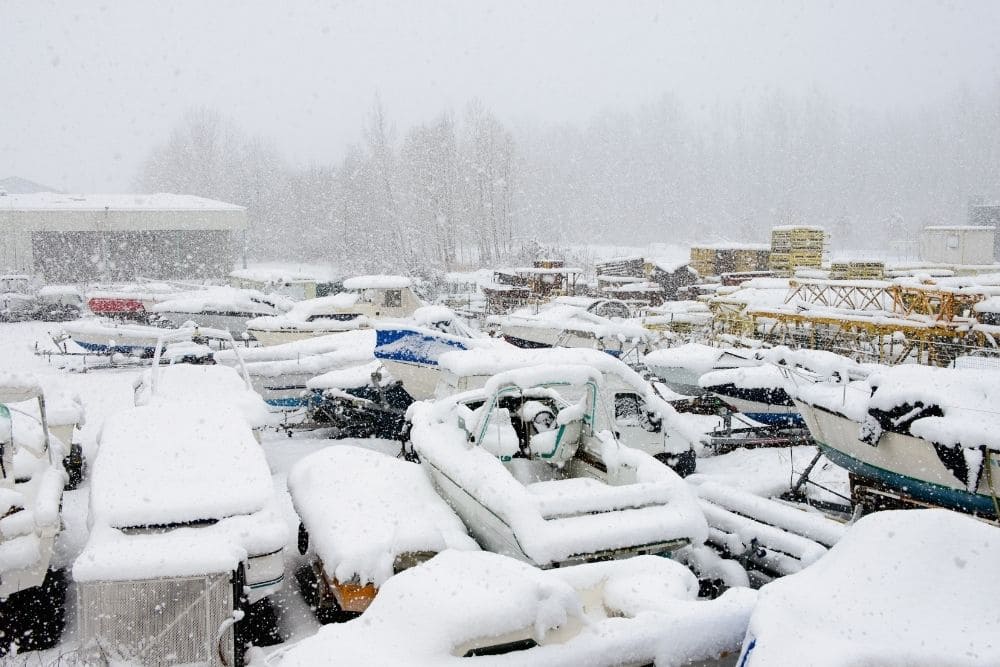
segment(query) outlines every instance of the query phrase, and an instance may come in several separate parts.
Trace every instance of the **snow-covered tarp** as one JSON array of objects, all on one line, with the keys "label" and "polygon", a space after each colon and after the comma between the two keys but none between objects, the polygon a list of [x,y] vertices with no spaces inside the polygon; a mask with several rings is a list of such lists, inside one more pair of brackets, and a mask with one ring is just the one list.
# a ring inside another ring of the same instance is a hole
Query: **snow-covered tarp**
[{"label": "snow-covered tarp", "polygon": [[173,364],[145,370],[135,382],[135,405],[173,405],[192,408],[207,407],[222,410],[234,410],[243,417],[250,426],[256,428],[265,426],[269,421],[269,410],[262,397],[251,389],[237,370],[226,366],[212,365]]},{"label": "snow-covered tarp", "polygon": [[121,411],[106,418],[99,437],[100,448],[92,467],[90,522],[118,527],[161,525],[220,519],[230,516],[255,512],[263,508],[273,494],[271,476],[263,452],[240,414],[208,405],[187,403],[150,405]]},{"label": "snow-covered tarp", "polygon": [[359,447],[343,446],[324,449],[302,459],[292,469],[288,478],[288,487],[295,509],[309,533],[310,544],[323,563],[327,573],[342,582],[372,583],[379,587],[393,575],[395,558],[408,553],[427,552],[436,553],[448,549],[478,549],[460,520],[437,494],[425,472],[419,465]]},{"label": "snow-covered tarp", "polygon": [[759,601],[751,617],[740,665],[937,665],[977,665],[1000,664],[1000,647],[994,629],[1000,626],[1000,580],[995,575],[997,556],[1000,552],[1000,531],[995,527],[947,510],[907,510],[876,513],[860,519],[822,559],[798,573],[772,582],[761,589]]},{"label": "snow-covered tarp", "polygon": [[[436,666],[450,664],[552,666],[647,664],[677,665],[714,658],[738,648],[757,593],[750,589],[733,589],[715,601],[697,601],[698,584],[693,574],[677,562],[651,556],[542,571],[502,556],[485,552],[445,551],[426,563],[391,578],[362,617],[348,623],[323,626],[316,635],[272,656],[267,663],[273,667],[313,667],[337,661],[344,664]],[[467,651],[530,639],[539,645],[508,653],[465,658]]]},{"label": "snow-covered tarp", "polygon": [[290,300],[279,295],[266,295],[256,290],[222,286],[203,290],[186,292],[158,302],[149,308],[150,312],[163,313],[187,313],[192,314],[207,313],[234,314],[252,316],[275,315],[288,311],[294,305]]}]

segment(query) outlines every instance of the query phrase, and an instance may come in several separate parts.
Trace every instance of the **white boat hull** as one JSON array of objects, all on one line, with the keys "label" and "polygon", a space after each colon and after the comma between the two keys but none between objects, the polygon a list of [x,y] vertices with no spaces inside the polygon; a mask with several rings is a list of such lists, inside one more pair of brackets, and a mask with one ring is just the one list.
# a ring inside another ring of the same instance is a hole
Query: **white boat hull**
[{"label": "white boat hull", "polygon": [[[854,473],[899,490],[918,499],[959,509],[974,509],[978,511],[993,512],[993,503],[988,483],[989,476],[984,469],[973,494],[941,461],[932,443],[921,438],[889,431],[883,432],[875,447],[858,438],[860,426],[856,421],[831,411],[795,401],[813,437],[831,460]],[[993,455],[992,460],[992,477],[1000,493],[1000,456]]]},{"label": "white boat hull", "polygon": [[264,346],[278,345],[348,331],[356,330],[358,327],[308,330],[298,329],[288,329],[278,330],[258,329],[251,327],[247,329],[247,333]]},{"label": "white boat hull", "polygon": [[402,382],[403,386],[414,400],[426,400],[434,398],[437,385],[441,375],[440,368],[436,365],[428,365],[383,359],[382,362],[392,377]]},{"label": "white boat hull", "polygon": [[261,315],[252,313],[240,313],[236,314],[207,312],[203,313],[169,312],[156,313],[176,327],[181,327],[187,322],[193,322],[200,327],[210,328],[228,331],[238,338],[246,331],[246,324],[248,320]]}]

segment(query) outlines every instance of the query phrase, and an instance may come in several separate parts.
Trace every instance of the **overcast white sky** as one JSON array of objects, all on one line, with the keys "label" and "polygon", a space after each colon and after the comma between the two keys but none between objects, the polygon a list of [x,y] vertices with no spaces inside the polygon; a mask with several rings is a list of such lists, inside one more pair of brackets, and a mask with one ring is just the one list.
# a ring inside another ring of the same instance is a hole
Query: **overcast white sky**
[{"label": "overcast white sky", "polygon": [[299,164],[338,160],[346,144],[359,138],[363,117],[378,92],[391,119],[402,127],[478,97],[503,118],[583,121],[603,109],[628,108],[669,91],[695,110],[700,102],[754,95],[769,86],[795,93],[814,87],[842,102],[891,110],[933,101],[962,87],[995,86],[1000,78],[1000,2],[621,2],[478,2],[471,0],[411,2],[185,2],[0,0],[0,178],[14,174],[65,190],[104,192],[127,190],[143,158],[188,107],[205,105],[221,111],[247,130],[270,137],[288,159]]}]

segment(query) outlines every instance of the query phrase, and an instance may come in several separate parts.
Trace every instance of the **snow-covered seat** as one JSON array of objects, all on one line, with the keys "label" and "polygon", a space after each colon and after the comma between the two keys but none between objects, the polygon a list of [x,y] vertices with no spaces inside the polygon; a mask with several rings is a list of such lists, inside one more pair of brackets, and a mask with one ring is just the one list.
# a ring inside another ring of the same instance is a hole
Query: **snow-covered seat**
[{"label": "snow-covered seat", "polygon": [[671,494],[666,490],[658,488],[654,485],[641,483],[623,486],[610,485],[592,478],[580,477],[537,482],[526,485],[526,489],[529,493],[543,519],[576,516],[658,505],[669,502]]},{"label": "snow-covered seat", "polygon": [[556,418],[557,429],[537,433],[530,437],[529,444],[529,451],[532,458],[540,458],[560,467],[573,457],[578,449],[583,431],[585,411],[585,407],[581,404],[567,407],[560,411]]}]

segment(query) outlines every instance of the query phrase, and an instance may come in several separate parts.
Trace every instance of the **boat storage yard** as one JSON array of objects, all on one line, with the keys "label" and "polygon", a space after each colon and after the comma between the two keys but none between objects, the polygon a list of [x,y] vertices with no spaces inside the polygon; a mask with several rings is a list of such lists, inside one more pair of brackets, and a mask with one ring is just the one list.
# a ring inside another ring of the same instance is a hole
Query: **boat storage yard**
[{"label": "boat storage yard", "polygon": [[[315,280],[298,275],[291,298],[265,279],[243,287],[252,270],[235,272],[230,287],[211,281],[75,286],[75,310],[8,309],[0,336],[3,458],[1,571],[4,664],[443,664],[796,664],[808,652],[811,664],[1000,664],[997,564],[1000,478],[1000,358],[996,345],[1000,271],[909,273],[877,280],[833,278],[795,268],[723,282],[705,275],[693,300],[607,300],[582,270],[541,269],[478,274],[484,296],[457,315],[449,289],[399,276],[359,276],[335,281],[327,295],[316,296]],[[521,271],[515,298],[492,281]],[[941,609],[964,633],[940,632]],[[621,261],[609,265],[642,271],[643,262]]]},{"label": "boat storage yard", "polygon": [[716,0],[240,2],[83,2],[0,2],[0,667],[1000,667],[1000,2]]}]

